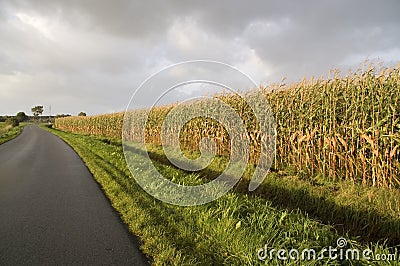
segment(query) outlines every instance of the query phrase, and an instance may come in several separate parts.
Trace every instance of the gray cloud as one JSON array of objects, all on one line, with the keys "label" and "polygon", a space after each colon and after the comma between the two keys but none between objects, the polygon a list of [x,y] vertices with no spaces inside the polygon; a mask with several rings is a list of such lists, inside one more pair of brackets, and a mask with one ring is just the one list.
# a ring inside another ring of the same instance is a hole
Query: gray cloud
[{"label": "gray cloud", "polygon": [[[400,2],[395,0],[382,2],[354,1],[254,1],[250,3],[243,1],[110,1],[52,0],[22,1],[0,1],[0,114],[14,114],[20,110],[28,112],[34,104],[52,105],[53,113],[77,113],[82,110],[92,114],[124,110],[133,91],[146,77],[170,64],[193,59],[207,59],[225,62],[235,66],[252,76],[256,83],[262,84],[276,82],[286,75],[291,82],[306,76],[326,74],[330,68],[337,67],[343,69],[354,68],[366,57],[373,59],[379,58],[390,65],[400,60],[400,33],[398,35]],[[145,96],[142,103],[147,104]]]}]

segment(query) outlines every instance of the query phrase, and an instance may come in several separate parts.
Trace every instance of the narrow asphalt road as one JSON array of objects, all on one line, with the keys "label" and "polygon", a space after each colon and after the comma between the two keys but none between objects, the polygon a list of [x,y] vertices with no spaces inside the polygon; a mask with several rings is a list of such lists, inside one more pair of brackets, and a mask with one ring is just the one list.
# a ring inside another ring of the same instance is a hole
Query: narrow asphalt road
[{"label": "narrow asphalt road", "polygon": [[70,147],[57,137],[33,125],[27,126],[19,137],[0,146],[0,265],[148,265],[144,256],[138,248],[138,243],[129,233],[80,158]]}]

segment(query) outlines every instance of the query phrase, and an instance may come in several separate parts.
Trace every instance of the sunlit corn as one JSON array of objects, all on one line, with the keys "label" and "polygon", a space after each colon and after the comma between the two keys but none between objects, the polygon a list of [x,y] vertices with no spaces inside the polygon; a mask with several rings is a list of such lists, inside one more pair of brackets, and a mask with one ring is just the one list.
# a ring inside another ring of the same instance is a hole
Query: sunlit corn
[{"label": "sunlit corn", "polygon": [[[348,180],[374,186],[396,187],[400,186],[400,101],[400,68],[377,68],[373,65],[364,65],[362,69],[342,77],[335,71],[329,79],[306,80],[287,86],[273,86],[262,88],[274,113],[277,127],[277,146],[274,168],[283,170],[290,166],[311,175],[321,174],[333,180]],[[67,131],[121,138],[124,112],[88,117],[71,117],[56,119],[55,127]],[[180,132],[179,144],[185,149],[197,151],[199,141],[204,137],[213,137],[217,145],[217,152],[221,155],[228,155],[231,148],[229,138],[226,131],[218,122],[208,118],[198,118],[189,122]],[[254,116],[244,101],[237,95],[225,94],[218,97],[231,106],[243,120],[248,131],[248,136],[251,144],[250,161],[256,164],[259,153],[259,133]],[[131,115],[136,117],[137,125],[144,123],[145,115],[149,114],[146,126],[145,137],[147,143],[161,145],[161,125],[166,115],[175,105],[154,108],[149,112],[145,110],[134,111]],[[132,123],[128,137],[132,140],[138,140],[143,137],[139,126]],[[177,145],[176,140],[163,136],[170,145]],[[202,110],[204,106],[200,103],[195,107]],[[178,129],[170,128],[171,132]]]}]

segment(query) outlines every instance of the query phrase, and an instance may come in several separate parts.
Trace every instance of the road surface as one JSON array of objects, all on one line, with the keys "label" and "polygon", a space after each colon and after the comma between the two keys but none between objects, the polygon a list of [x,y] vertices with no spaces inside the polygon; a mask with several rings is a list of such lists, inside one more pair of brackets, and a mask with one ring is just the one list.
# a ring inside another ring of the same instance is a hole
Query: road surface
[{"label": "road surface", "polygon": [[137,240],[129,232],[118,216],[84,164],[78,156],[70,147],[57,137],[41,129],[34,125],[27,126],[19,137],[0,146],[0,265],[148,265],[144,256],[139,250]]}]

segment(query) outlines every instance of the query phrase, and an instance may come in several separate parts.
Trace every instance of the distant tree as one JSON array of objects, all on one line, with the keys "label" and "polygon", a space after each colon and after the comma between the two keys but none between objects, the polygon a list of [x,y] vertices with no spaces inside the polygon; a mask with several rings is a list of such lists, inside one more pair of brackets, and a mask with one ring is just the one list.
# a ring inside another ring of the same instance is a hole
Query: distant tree
[{"label": "distant tree", "polygon": [[31,110],[35,118],[39,118],[37,117],[42,114],[44,110],[43,107],[44,106],[36,106],[31,109]]},{"label": "distant tree", "polygon": [[57,113],[56,118],[60,118],[72,116],[69,114],[58,114]]},{"label": "distant tree", "polygon": [[23,112],[18,112],[16,116],[16,118],[17,118],[19,122],[23,122],[28,120],[30,118]]},{"label": "distant tree", "polygon": [[81,112],[77,115],[80,116],[86,116],[86,113],[85,112]]}]

